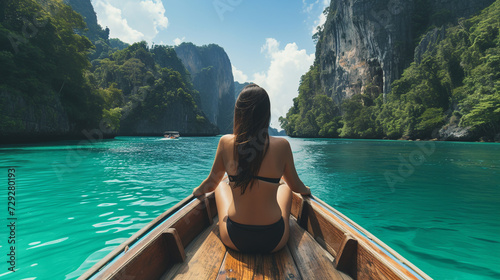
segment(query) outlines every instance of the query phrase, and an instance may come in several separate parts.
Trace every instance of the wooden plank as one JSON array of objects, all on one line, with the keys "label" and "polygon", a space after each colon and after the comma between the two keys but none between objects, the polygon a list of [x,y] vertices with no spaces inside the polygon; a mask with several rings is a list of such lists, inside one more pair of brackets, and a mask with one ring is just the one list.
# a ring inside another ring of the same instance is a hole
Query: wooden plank
[{"label": "wooden plank", "polygon": [[385,264],[378,254],[373,254],[363,243],[358,249],[358,254],[356,259],[357,273],[356,278],[358,279],[413,279],[415,278],[405,277],[397,274],[398,270],[394,270],[390,265]]},{"label": "wooden plank", "polygon": [[196,238],[186,249],[186,260],[182,263],[174,264],[170,270],[161,278],[162,280],[173,279],[198,279],[203,280],[214,279],[218,276],[219,269],[226,253],[226,248],[220,239],[219,228],[216,220],[212,225]]},{"label": "wooden plank", "polygon": [[206,205],[204,201],[197,201],[195,205],[191,208],[183,209],[182,218],[175,221],[171,227],[175,228],[177,230],[182,242],[183,246],[185,247],[200,233],[212,223],[212,219],[209,219],[209,214],[207,210]]},{"label": "wooden plank", "polygon": [[294,193],[293,192],[292,198],[291,215],[298,219],[302,211],[302,206],[303,200],[301,195]]},{"label": "wooden plank", "polygon": [[335,267],[340,271],[352,276],[356,275],[357,267],[357,248],[358,244],[356,240],[350,235],[346,234],[343,242],[337,256],[335,260]]},{"label": "wooden plank", "polygon": [[229,249],[228,249],[217,278],[219,280],[229,280],[236,279],[240,280],[251,279],[302,279],[287,246],[286,246],[281,250],[272,254],[245,254]]},{"label": "wooden plank", "polygon": [[352,279],[347,275],[335,269],[334,262],[334,257],[325,250],[315,241],[311,235],[299,226],[295,220],[291,217],[290,222],[290,238],[288,242],[288,246],[303,279],[337,279],[341,280]]},{"label": "wooden plank", "polygon": [[184,248],[178,235],[176,229],[170,228],[156,239],[132,255],[129,262],[119,270],[112,273],[115,273],[108,278],[112,279],[121,280],[129,278],[132,279],[158,279],[169,267],[175,263],[181,262],[184,260],[185,256]]},{"label": "wooden plank", "polygon": [[[123,278],[123,273],[126,273],[126,276],[140,275],[144,275],[144,279],[150,279],[145,276],[154,275],[156,280],[163,275],[169,266],[175,262],[170,253],[165,256],[159,253],[157,260],[163,262],[162,269],[155,266],[156,262],[152,263],[151,268],[152,272],[146,275],[136,264],[143,264],[142,260],[149,257],[149,254],[156,254],[160,247],[156,242],[163,242],[163,248],[162,250],[166,252],[165,248],[166,244],[165,236],[161,237],[167,229],[174,227],[178,233],[183,248],[208,225],[208,215],[205,210],[205,215],[201,214],[206,204],[201,200],[193,201],[188,205],[175,213],[165,223],[160,226],[155,228],[150,232],[134,246],[125,253],[118,259],[109,265],[100,273],[96,279],[112,279],[118,272]],[[143,267],[147,267],[148,263],[146,262]],[[174,247],[175,251],[179,249]]]},{"label": "wooden plank", "polygon": [[170,228],[166,230],[166,231],[163,235],[166,241],[167,248],[168,248],[172,256],[172,259],[176,262],[183,262],[185,259],[185,251],[180,238],[178,234],[176,229],[172,228]]},{"label": "wooden plank", "polygon": [[126,259],[126,264],[115,270],[108,270],[101,276],[105,279],[158,279],[164,273],[166,269],[176,261],[177,261],[169,251],[172,250],[177,250],[177,248],[168,247],[166,235],[160,235],[145,246],[136,251],[132,249],[125,259]]},{"label": "wooden plank", "polygon": [[[318,217],[323,216],[333,224],[335,224],[345,232],[357,240],[356,273],[353,277],[359,279],[420,279],[407,268],[399,263],[393,258],[397,258],[408,267],[412,268],[414,272],[424,279],[432,279],[381,241],[364,229],[340,213],[316,198],[311,204],[314,212],[316,212]],[[382,247],[394,256],[392,257],[381,249]],[[352,226],[347,225],[345,221],[349,222]],[[335,212],[338,216],[331,213]]]},{"label": "wooden plank", "polygon": [[332,222],[328,215],[321,211],[317,211],[317,209],[312,207],[312,206],[309,200],[308,203],[305,203],[303,213],[307,213],[307,218],[302,217],[301,222],[305,224],[305,225],[300,224],[314,237],[314,239],[321,245],[331,254],[336,257],[341,247],[344,237],[345,229],[341,228],[338,224]]},{"label": "wooden plank", "polygon": [[[190,195],[178,203],[174,206],[163,213],[137,232],[123,243],[116,248],[88,270],[77,279],[80,280],[88,279],[100,270],[104,268],[108,263],[121,253],[124,252],[135,242],[156,226],[161,223],[174,213],[193,200],[195,198],[191,195]],[[207,198],[215,195],[212,193],[206,196]]]}]

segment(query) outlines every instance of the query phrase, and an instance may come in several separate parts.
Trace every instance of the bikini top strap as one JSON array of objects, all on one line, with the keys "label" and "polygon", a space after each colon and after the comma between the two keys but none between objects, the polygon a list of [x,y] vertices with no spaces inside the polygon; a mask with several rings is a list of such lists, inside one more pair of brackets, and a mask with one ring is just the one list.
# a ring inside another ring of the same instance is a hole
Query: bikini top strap
[{"label": "bikini top strap", "polygon": [[271,178],[258,176],[254,176],[254,178],[259,180],[271,183],[279,183],[281,178]]},{"label": "bikini top strap", "polygon": [[[262,181],[276,184],[280,182],[281,178],[272,178],[257,176],[253,176],[254,178]],[[230,182],[234,182],[237,178],[237,175],[228,175],[229,180]]]}]

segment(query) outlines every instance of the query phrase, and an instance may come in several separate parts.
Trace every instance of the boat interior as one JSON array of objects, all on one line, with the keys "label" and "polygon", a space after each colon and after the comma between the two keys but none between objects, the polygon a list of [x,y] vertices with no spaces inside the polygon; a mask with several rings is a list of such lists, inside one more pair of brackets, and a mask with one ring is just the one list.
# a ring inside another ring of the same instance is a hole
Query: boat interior
[{"label": "boat interior", "polygon": [[200,200],[190,196],[153,221],[85,273],[78,279],[343,279],[432,279],[368,232],[337,211],[315,197],[303,197],[294,193],[290,222],[290,236],[287,246],[274,254],[244,254],[225,247],[219,235],[217,209],[214,194],[210,193]]}]

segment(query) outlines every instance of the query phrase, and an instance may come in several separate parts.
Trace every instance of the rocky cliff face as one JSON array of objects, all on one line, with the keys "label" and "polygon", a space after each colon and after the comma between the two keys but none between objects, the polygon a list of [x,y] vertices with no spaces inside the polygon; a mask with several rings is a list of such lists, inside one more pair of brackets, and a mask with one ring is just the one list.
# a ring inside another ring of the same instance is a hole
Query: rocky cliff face
[{"label": "rocky cliff face", "polygon": [[[326,22],[317,46],[316,58],[321,70],[321,85],[325,92],[338,104],[344,99],[359,93],[363,93],[369,86],[371,91],[375,89],[384,94],[390,92],[392,82],[401,76],[402,72],[414,59],[415,42],[419,40],[420,32],[424,31],[431,24],[444,24],[451,21],[455,21],[460,17],[467,17],[490,5],[495,0],[332,0]],[[434,30],[434,34],[438,36],[438,31]]]},{"label": "rocky cliff face", "polygon": [[101,26],[99,25],[97,20],[97,16],[90,0],[64,0],[64,4],[65,3],[69,5],[84,18],[85,22],[87,26],[87,30],[82,33],[86,36],[93,42],[95,42],[100,39],[108,40],[109,34],[109,29],[107,28],[103,30]]},{"label": "rocky cliff face", "polygon": [[133,117],[123,119],[121,124],[120,135],[143,136],[160,136],[167,130],[179,131],[182,136],[211,136],[216,135],[220,132],[217,127],[195,113],[192,107],[183,102],[174,102],[163,114],[150,118],[141,118],[137,119]]},{"label": "rocky cliff face", "polygon": [[239,95],[243,89],[244,88],[248,85],[252,84],[248,82],[244,83],[235,82],[234,84],[235,88],[235,100],[237,100],[239,96]]},{"label": "rocky cliff face", "polygon": [[58,98],[45,96],[42,100],[35,102],[32,98],[17,94],[7,90],[1,90],[0,95],[0,130],[1,134],[0,143],[16,143],[28,141],[63,138],[78,134],[71,130],[72,129],[66,113]]},{"label": "rocky cliff face", "polygon": [[231,65],[229,58],[223,49],[216,45],[211,45],[199,47],[189,43],[184,43],[174,48],[177,54],[191,75],[194,86],[200,95],[200,103],[198,105],[212,123],[216,124],[221,133],[229,133],[232,131],[233,113],[235,101],[234,93],[235,91]]}]

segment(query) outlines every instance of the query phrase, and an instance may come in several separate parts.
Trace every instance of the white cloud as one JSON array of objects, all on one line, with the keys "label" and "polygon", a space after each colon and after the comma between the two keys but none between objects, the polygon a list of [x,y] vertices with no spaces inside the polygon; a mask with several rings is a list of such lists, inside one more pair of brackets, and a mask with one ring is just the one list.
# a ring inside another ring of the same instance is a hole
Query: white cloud
[{"label": "white cloud", "polygon": [[325,23],[327,18],[326,18],[325,14],[321,13],[318,19],[314,23],[314,25],[312,29],[312,35],[313,35],[317,32],[317,28],[320,26],[323,26]]},{"label": "white cloud", "polygon": [[265,88],[270,96],[272,109],[271,126],[278,128],[280,124],[278,120],[280,116],[285,116],[288,111],[293,105],[293,98],[298,97],[298,89],[301,76],[307,72],[314,60],[314,54],[308,55],[305,49],[299,50],[298,46],[294,43],[289,43],[282,49],[279,48],[279,43],[276,39],[268,38],[261,50],[262,52],[266,51],[271,60],[269,68],[266,72],[255,73],[253,76],[253,82]]},{"label": "white cloud", "polygon": [[313,9],[315,5],[316,4],[317,4],[319,0],[318,0],[314,3],[312,3],[308,4],[306,0],[302,0],[304,9],[303,7],[305,13],[310,13]]},{"label": "white cloud", "polygon": [[266,42],[261,48],[261,52],[263,53],[265,52],[268,54],[266,55],[271,55],[279,50],[279,43],[276,39],[272,38],[268,38],[267,37]]},{"label": "white cloud", "polygon": [[248,76],[244,74],[241,70],[238,70],[233,64],[232,66],[232,71],[235,82],[236,81],[240,83],[244,83],[248,81]]},{"label": "white cloud", "polygon": [[311,34],[314,35],[317,31],[317,27],[319,26],[323,26],[326,21],[326,17],[323,13],[326,7],[330,6],[330,0],[317,0],[313,1],[307,0],[302,0],[303,6],[303,12],[309,15],[310,19],[311,21],[312,19],[311,18],[316,18],[316,20],[314,20],[313,25],[311,28]]},{"label": "white cloud", "polygon": [[94,4],[94,7],[98,16],[98,20],[100,25],[104,27],[106,26],[110,28],[110,37],[118,38],[127,43],[132,43],[141,40],[144,36],[144,34],[130,27],[127,20],[122,17],[122,11],[109,3],[101,0],[97,0]]},{"label": "white cloud", "polygon": [[173,40],[175,46],[177,46],[181,44],[183,41],[184,43],[185,37],[181,38],[177,38]]},{"label": "white cloud", "polygon": [[140,2],[141,7],[144,11],[152,16],[152,19],[154,23],[154,27],[156,32],[158,33],[157,27],[166,28],[168,27],[168,18],[164,16],[165,12],[165,9],[162,2],[159,0],[146,0]]},{"label": "white cloud", "polygon": [[92,0],[98,19],[100,25],[110,27],[110,37],[116,37],[128,43],[144,40],[151,43],[161,29],[167,28],[169,23],[168,19],[165,15],[165,9],[161,0],[144,0],[140,1],[134,0]]}]

